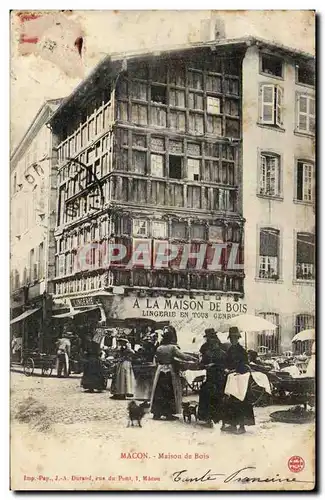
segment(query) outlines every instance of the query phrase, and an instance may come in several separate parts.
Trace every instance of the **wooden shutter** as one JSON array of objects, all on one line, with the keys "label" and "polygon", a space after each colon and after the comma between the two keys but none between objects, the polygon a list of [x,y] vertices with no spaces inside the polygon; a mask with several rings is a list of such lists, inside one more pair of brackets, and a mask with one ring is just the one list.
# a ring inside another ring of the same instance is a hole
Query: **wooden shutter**
[{"label": "wooden shutter", "polygon": [[260,119],[261,123],[268,124],[274,124],[274,119],[275,97],[275,85],[267,85],[265,84],[261,86],[261,112]]},{"label": "wooden shutter", "polygon": [[281,87],[277,86],[276,91],[276,123],[278,126],[282,126],[283,124],[283,117],[282,119],[283,111],[283,91]]}]

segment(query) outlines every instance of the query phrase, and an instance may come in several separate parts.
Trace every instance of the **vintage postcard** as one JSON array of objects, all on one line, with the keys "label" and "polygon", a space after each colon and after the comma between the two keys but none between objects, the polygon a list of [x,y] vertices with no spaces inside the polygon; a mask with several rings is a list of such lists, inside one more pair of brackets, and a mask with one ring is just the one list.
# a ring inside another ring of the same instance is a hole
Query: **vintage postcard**
[{"label": "vintage postcard", "polygon": [[11,418],[11,490],[242,490],[313,490],[316,484],[315,445],[315,172],[315,11],[56,11],[11,11],[11,146],[10,169],[11,228],[10,354]]}]

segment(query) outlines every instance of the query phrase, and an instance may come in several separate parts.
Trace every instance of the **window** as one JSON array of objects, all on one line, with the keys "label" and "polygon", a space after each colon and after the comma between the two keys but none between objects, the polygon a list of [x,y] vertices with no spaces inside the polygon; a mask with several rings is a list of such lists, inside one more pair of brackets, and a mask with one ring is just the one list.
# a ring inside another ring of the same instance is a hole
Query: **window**
[{"label": "window", "polygon": [[204,89],[203,88],[203,76],[202,72],[190,70],[188,72],[188,86],[193,89],[200,90]]},{"label": "window", "polygon": [[201,93],[197,93],[189,92],[189,98],[188,107],[193,109],[202,110],[204,109],[203,104],[203,96]]},{"label": "window", "polygon": [[152,237],[155,238],[167,238],[167,222],[163,221],[152,221]]},{"label": "window", "polygon": [[283,123],[282,118],[283,96],[283,92],[282,88],[276,85],[264,84],[260,87],[261,99],[261,103],[260,122],[263,124],[275,125],[281,127]]},{"label": "window", "polygon": [[154,102],[162,104],[166,104],[167,102],[167,88],[163,86],[157,85],[151,85],[151,101]]},{"label": "window", "polygon": [[131,98],[133,99],[137,99],[147,101],[147,86],[145,83],[134,81],[131,86],[130,90]]},{"label": "window", "polygon": [[297,83],[305,85],[315,86],[315,70],[313,62],[309,62],[311,63],[300,63],[297,67]]},{"label": "window", "polygon": [[134,219],[133,222],[133,236],[146,236],[148,233],[148,221],[144,219]]},{"label": "window", "polygon": [[305,95],[299,95],[298,93],[297,100],[297,130],[300,132],[313,134],[315,131],[315,99],[313,96]]},{"label": "window", "polygon": [[279,315],[274,313],[264,312],[257,314],[267,321],[276,325],[277,326],[276,330],[264,330],[263,333],[259,333],[257,339],[257,343],[259,347],[265,347],[269,350],[274,353],[279,353],[280,342],[280,338]]},{"label": "window", "polygon": [[220,136],[222,135],[222,118],[220,117],[215,116],[211,115],[207,115],[207,133],[208,133]]},{"label": "window", "polygon": [[295,321],[295,334],[296,334],[304,330],[314,328],[315,326],[315,318],[313,315],[307,314],[300,314],[296,316]]},{"label": "window", "polygon": [[263,195],[270,196],[280,196],[280,160],[279,156],[265,153],[262,153],[260,157],[260,176],[259,193]]},{"label": "window", "polygon": [[205,238],[205,226],[201,224],[191,224],[190,229],[190,231],[191,239],[195,239],[204,240]]},{"label": "window", "polygon": [[[136,104],[132,104],[132,112],[131,121],[140,125],[147,125],[148,121],[147,116],[147,106],[140,105]],[[120,118],[122,120],[127,121],[127,109],[126,107],[125,117],[123,114]],[[121,105],[126,103],[119,103]]]},{"label": "window", "polygon": [[261,55],[261,72],[270,75],[282,78],[283,76],[283,60],[280,58],[272,55],[268,55],[264,54],[265,55]]},{"label": "window", "polygon": [[260,232],[259,265],[259,278],[276,280],[279,279],[279,240],[280,234],[278,230],[271,228],[262,228]]},{"label": "window", "polygon": [[222,91],[222,84],[221,77],[219,76],[208,74],[206,77],[206,90],[211,92],[215,92],[217,93]]},{"label": "window", "polygon": [[177,179],[181,179],[182,177],[182,157],[171,155],[169,155],[169,177],[172,178]]},{"label": "window", "polygon": [[220,100],[219,98],[211,97],[208,96],[207,99],[207,113],[214,114],[220,114],[221,111],[220,106]]},{"label": "window", "polygon": [[200,160],[196,159],[189,158],[187,161],[187,175],[188,179],[196,181],[199,181],[200,179]]},{"label": "window", "polygon": [[313,280],[315,277],[315,238],[313,234],[307,233],[297,233],[296,250],[296,279],[309,280]]},{"label": "window", "polygon": [[[315,317],[310,314],[300,314],[295,317],[295,334],[296,334],[304,330],[309,329],[315,328]],[[308,341],[296,342],[294,344],[295,354],[301,354],[305,352],[310,352],[313,344],[315,340],[306,340]]]},{"label": "window", "polygon": [[145,174],[146,168],[146,156],[147,156],[146,152],[139,151],[135,150],[133,150],[133,168],[134,172],[141,174]]},{"label": "window", "polygon": [[[185,112],[180,111],[170,110],[169,119],[170,117],[170,128],[181,131],[185,131],[186,117]],[[202,121],[202,128],[203,126],[203,119]]]},{"label": "window", "polygon": [[184,108],[185,106],[185,93],[184,91],[176,90],[170,90],[169,95],[169,100],[170,106],[172,106]]},{"label": "window", "polygon": [[151,175],[157,177],[163,177],[164,175],[164,156],[155,154],[151,154],[150,159],[151,157]]},{"label": "window", "polygon": [[307,202],[313,202],[313,164],[304,162],[302,161],[298,161],[297,166],[296,192],[296,199],[300,201]]},{"label": "window", "polygon": [[152,107],[151,108],[151,124],[155,126],[166,127],[167,117],[166,109],[160,107],[154,106]]},{"label": "window", "polygon": [[203,115],[198,113],[190,113],[189,118],[189,131],[195,134],[203,134],[204,132],[204,126]]},{"label": "window", "polygon": [[185,239],[186,237],[186,224],[183,222],[172,222],[171,231],[171,237],[177,239]]}]

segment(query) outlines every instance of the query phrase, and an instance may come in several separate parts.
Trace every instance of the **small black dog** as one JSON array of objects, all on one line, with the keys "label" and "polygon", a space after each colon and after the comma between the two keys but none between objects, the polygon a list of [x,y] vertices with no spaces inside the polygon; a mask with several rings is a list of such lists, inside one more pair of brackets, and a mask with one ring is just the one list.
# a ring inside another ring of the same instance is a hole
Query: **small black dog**
[{"label": "small black dog", "polygon": [[134,426],[134,421],[137,421],[139,427],[142,427],[141,422],[142,419],[146,412],[145,410],[149,408],[150,404],[146,401],[138,405],[135,401],[131,401],[128,405],[128,412],[129,418],[128,422],[127,427],[132,426]]},{"label": "small black dog", "polygon": [[183,418],[185,423],[186,421],[191,424],[191,420],[192,414],[194,417],[196,422],[197,420],[197,410],[198,404],[194,401],[190,402],[188,402],[182,403],[183,413]]}]

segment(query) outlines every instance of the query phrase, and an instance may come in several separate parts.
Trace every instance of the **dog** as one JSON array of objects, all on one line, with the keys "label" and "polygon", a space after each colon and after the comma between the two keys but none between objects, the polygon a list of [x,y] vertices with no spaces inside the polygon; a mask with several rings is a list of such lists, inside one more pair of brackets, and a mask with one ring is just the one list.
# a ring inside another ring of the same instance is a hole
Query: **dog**
[{"label": "dog", "polygon": [[129,417],[127,427],[132,426],[134,426],[134,421],[137,421],[139,427],[142,427],[141,422],[141,421],[150,405],[147,401],[144,402],[139,405],[134,401],[131,401],[128,405],[128,415]]},{"label": "dog", "polygon": [[197,421],[197,410],[198,404],[194,401],[190,402],[188,402],[182,403],[183,412],[183,416],[184,422],[192,423],[191,422],[192,418],[192,414],[194,416],[196,423]]}]

